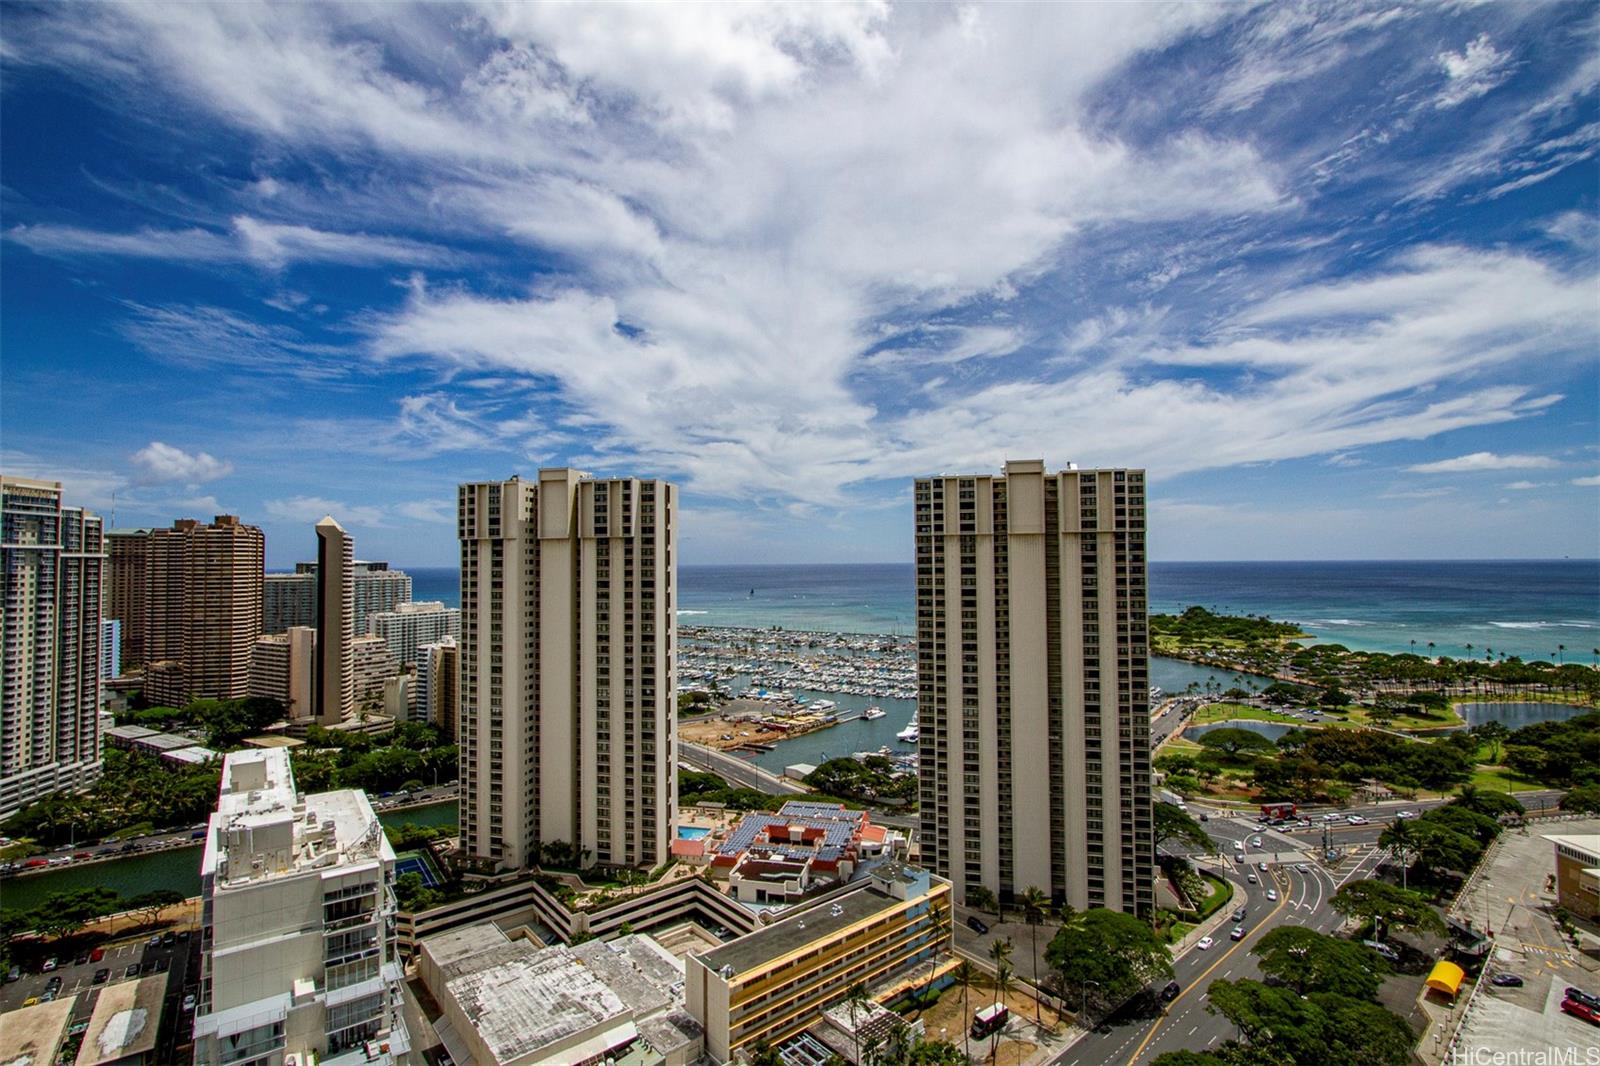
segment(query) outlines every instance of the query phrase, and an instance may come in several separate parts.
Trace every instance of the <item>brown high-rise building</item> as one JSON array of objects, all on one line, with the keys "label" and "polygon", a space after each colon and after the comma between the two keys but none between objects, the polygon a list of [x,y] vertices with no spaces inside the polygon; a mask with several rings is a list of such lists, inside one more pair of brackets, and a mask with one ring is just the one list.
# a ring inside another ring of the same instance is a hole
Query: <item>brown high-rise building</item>
[{"label": "brown high-rise building", "polygon": [[594,479],[570,469],[542,469],[536,478],[462,484],[457,498],[461,547],[461,609],[459,747],[462,768],[461,839],[466,854],[500,868],[521,868],[538,861],[542,846],[562,841],[578,851],[580,864],[651,867],[666,861],[675,831],[675,688],[676,489],[666,482],[628,478]]},{"label": "brown high-rise building", "polygon": [[[142,631],[145,698],[153,703],[179,707],[197,698],[231,699],[248,696],[252,649],[261,632],[264,536],[260,528],[242,523],[237,516],[219,515],[210,525],[183,518],[170,527],[148,530],[142,562],[145,575]],[[131,570],[141,565],[136,540],[129,536],[113,565]]]},{"label": "brown high-rise building", "polygon": [[336,725],[352,714],[355,704],[354,641],[355,637],[354,562],[353,540],[340,524],[329,515],[315,525],[318,542],[317,576],[316,669],[314,686],[315,718],[324,726]]},{"label": "brown high-rise building", "polygon": [[1115,469],[1047,472],[1040,461],[1008,462],[1002,475],[928,477],[915,482],[920,810],[922,863],[953,881],[960,902],[979,884],[1007,902],[1034,886],[1079,910],[1097,906],[1141,914],[1153,907],[1153,843],[1150,777],[1144,471]]},{"label": "brown high-rise building", "polygon": [[109,571],[105,617],[121,622],[120,661],[123,669],[142,666],[145,660],[146,588],[150,528],[126,528],[108,530],[105,537],[109,556]]}]

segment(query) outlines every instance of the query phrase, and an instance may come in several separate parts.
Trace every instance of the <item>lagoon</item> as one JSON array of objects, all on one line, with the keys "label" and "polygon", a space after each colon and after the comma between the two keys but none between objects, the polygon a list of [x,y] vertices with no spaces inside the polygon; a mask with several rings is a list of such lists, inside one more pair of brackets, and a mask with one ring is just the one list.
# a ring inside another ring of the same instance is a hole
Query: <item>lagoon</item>
[{"label": "lagoon", "polygon": [[1467,702],[1454,704],[1456,712],[1470,727],[1490,721],[1499,721],[1512,730],[1537,722],[1565,720],[1594,709],[1589,707],[1559,703],[1510,701],[1506,702]]}]

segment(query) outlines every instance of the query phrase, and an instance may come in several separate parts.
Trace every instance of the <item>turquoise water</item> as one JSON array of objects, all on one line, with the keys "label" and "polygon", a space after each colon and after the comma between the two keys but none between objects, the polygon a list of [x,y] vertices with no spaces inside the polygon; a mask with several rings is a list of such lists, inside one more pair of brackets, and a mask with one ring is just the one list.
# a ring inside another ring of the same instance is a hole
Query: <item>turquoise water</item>
[{"label": "turquoise water", "polygon": [[[50,894],[82,888],[109,886],[125,897],[163,888],[175,889],[187,897],[197,895],[200,890],[199,866],[202,855],[200,845],[78,866],[70,866],[55,871],[0,881],[0,904],[7,908],[30,909],[43,903]],[[380,815],[380,820],[389,828],[406,823],[431,826],[458,823],[458,805],[454,800]]]},{"label": "turquoise water", "polygon": [[[1149,567],[1150,611],[1173,612],[1195,603],[1224,613],[1263,614],[1297,623],[1323,640],[1361,650],[1427,653],[1430,640],[1435,654],[1482,658],[1488,649],[1526,659],[1600,662],[1600,559],[1513,561],[1208,562],[1152,562]],[[907,634],[914,631],[914,572],[910,564],[875,565],[737,566],[681,567],[679,574],[680,620],[697,624]],[[459,603],[458,577],[455,569],[412,568],[415,598]]]},{"label": "turquoise water", "polygon": [[711,831],[709,828],[703,827],[679,826],[677,833],[678,839],[690,840],[694,840],[703,838],[709,835]]}]

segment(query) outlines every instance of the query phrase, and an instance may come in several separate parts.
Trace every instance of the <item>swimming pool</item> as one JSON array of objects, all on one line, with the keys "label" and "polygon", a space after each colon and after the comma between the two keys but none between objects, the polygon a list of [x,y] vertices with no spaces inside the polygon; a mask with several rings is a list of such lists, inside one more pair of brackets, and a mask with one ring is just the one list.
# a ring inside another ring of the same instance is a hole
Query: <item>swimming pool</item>
[{"label": "swimming pool", "polygon": [[704,838],[711,833],[711,829],[706,827],[680,826],[677,831],[678,839],[692,840]]}]

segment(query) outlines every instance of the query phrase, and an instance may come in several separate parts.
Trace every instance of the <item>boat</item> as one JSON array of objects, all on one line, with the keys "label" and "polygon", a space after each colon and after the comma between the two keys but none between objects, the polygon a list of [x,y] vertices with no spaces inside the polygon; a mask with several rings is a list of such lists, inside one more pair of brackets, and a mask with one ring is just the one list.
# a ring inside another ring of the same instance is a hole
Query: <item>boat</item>
[{"label": "boat", "polygon": [[908,726],[896,734],[897,740],[908,743],[918,743],[920,736],[920,729],[917,721],[912,721]]},{"label": "boat", "polygon": [[882,718],[886,716],[886,712],[880,707],[875,705],[867,708],[862,714],[862,718],[868,720],[874,720]]},{"label": "boat", "polygon": [[837,706],[836,702],[824,699],[816,699],[811,702],[808,707],[810,711],[819,713],[833,710]]}]

